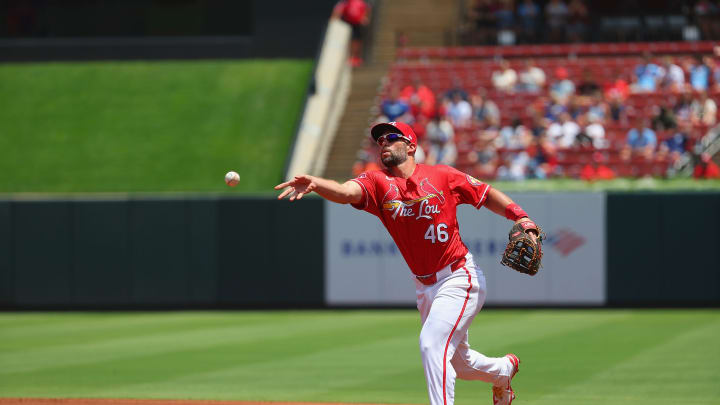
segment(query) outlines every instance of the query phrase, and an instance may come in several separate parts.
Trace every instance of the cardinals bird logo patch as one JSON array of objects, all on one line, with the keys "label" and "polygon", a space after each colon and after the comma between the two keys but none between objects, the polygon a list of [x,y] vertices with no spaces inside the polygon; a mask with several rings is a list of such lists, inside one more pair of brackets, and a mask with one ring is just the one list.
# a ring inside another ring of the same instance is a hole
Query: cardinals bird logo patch
[{"label": "cardinals bird logo patch", "polygon": [[483,184],[481,181],[469,175],[466,175],[466,178],[469,183],[474,186],[482,186]]}]

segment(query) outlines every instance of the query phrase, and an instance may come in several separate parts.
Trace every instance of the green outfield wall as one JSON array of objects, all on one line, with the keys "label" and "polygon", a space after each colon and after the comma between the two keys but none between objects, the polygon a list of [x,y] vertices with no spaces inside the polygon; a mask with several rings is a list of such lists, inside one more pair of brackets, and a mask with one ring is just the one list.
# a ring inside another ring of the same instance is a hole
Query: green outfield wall
[{"label": "green outfield wall", "polygon": [[613,305],[689,305],[693,306],[720,305],[720,193],[693,192],[689,193],[608,193],[607,198],[607,258],[608,304]]},{"label": "green outfield wall", "polygon": [[323,302],[323,232],[321,200],[308,199],[294,203],[292,213],[285,203],[267,199],[204,198],[200,199],[143,199],[92,201],[8,201],[0,202],[0,296],[0,306],[7,308],[183,308],[321,306]]},{"label": "green outfield wall", "polygon": [[[338,206],[318,198],[307,198],[295,203],[268,198],[238,198],[217,196],[192,198],[148,198],[40,200],[0,200],[0,309],[32,309],[277,308],[339,306],[413,306],[412,282],[402,260],[377,219],[346,206]],[[504,244],[506,221],[485,210],[461,210],[461,233],[488,279],[488,305],[513,306],[720,306],[720,193],[511,193],[548,231],[543,269],[535,278],[519,275],[497,264]]]}]

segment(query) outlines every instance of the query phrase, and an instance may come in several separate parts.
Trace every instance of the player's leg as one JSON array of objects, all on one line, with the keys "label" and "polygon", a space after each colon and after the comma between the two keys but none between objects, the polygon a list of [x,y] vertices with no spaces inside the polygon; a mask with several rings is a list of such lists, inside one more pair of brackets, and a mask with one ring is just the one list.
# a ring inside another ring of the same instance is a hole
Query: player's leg
[{"label": "player's leg", "polygon": [[[515,397],[514,392],[511,387],[511,380],[518,369],[519,361],[515,355],[508,355],[498,358],[488,357],[469,348],[468,335],[467,329],[457,347],[451,362],[452,366],[455,370],[458,378],[469,380],[480,380],[493,384],[492,395],[494,405],[510,405]],[[485,280],[481,270],[477,270],[478,282],[481,288],[481,295],[477,309],[478,313],[484,302]]]},{"label": "player's leg", "polygon": [[[488,382],[494,385],[505,386],[509,383],[509,378],[512,372],[513,366],[507,357],[488,357],[470,348],[467,329],[464,334],[458,342],[455,353],[451,360],[451,363],[456,372],[458,378],[465,380],[478,380]],[[476,313],[480,311],[484,303],[486,294],[485,279],[482,271],[476,270],[477,280],[479,287],[479,295]]]},{"label": "player's leg", "polygon": [[457,347],[451,363],[456,372],[458,378],[465,380],[478,380],[487,382],[497,386],[505,386],[509,385],[512,372],[514,367],[508,357],[488,357],[478,352],[471,349],[466,335]]},{"label": "player's leg", "polygon": [[[480,290],[476,273],[464,267],[455,271],[452,275],[441,281],[427,291],[423,300],[418,299],[418,307],[422,313],[424,308],[429,310],[424,317],[423,327],[420,334],[420,346],[431,405],[451,405],[454,400],[454,385],[456,374],[450,362],[454,355],[456,347],[466,336],[468,327],[477,312],[480,295]],[[428,298],[431,302],[428,308]]]}]

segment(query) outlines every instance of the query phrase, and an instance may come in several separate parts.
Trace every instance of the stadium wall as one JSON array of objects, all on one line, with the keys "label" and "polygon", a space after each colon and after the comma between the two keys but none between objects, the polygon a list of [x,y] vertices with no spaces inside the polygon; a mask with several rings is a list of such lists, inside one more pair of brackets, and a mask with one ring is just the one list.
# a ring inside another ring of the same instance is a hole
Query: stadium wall
[{"label": "stadium wall", "polygon": [[[311,197],[292,204],[270,198],[209,197],[169,199],[136,197],[98,200],[0,200],[0,309],[126,309],[347,307],[351,306],[414,306],[413,282],[402,258],[379,221],[354,209]],[[488,306],[720,306],[720,287],[718,241],[720,193],[511,193],[548,232],[543,269],[536,277],[523,276],[499,265],[498,260],[506,241],[507,221],[486,211],[462,206],[458,212],[462,236],[488,280]]]},{"label": "stadium wall", "polygon": [[116,308],[190,308],[323,306],[323,227],[312,224],[322,224],[322,205],[320,200],[308,199],[294,204],[291,211],[287,204],[271,199],[208,198],[204,199],[140,199],[93,201],[70,200],[54,201],[0,201],[0,244],[4,253],[0,259],[0,306],[5,308],[50,309],[75,308],[99,309]]},{"label": "stadium wall", "polygon": [[608,304],[616,306],[679,305],[697,306],[720,305],[720,221],[720,193],[693,193],[610,193],[607,197],[607,256]]}]

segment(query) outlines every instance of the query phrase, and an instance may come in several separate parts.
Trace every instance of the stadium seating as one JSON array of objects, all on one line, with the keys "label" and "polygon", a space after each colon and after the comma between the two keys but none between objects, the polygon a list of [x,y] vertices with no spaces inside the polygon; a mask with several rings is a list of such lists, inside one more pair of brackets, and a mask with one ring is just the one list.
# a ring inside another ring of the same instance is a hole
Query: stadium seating
[{"label": "stadium seating", "polygon": [[637,55],[647,52],[658,54],[677,54],[710,53],[717,44],[713,41],[698,41],[696,42],[665,42],[609,43],[563,44],[504,46],[450,47],[426,47],[402,48],[397,51],[397,60],[412,59],[458,59],[529,57],[564,56],[582,56],[605,55],[615,56],[628,55]]},{"label": "stadium seating", "polygon": [[[397,62],[392,65],[378,98],[378,103],[396,86],[401,88],[419,79],[439,96],[458,85],[469,93],[474,93],[481,87],[486,93],[487,97],[495,102],[500,110],[501,125],[509,125],[515,118],[527,125],[531,124],[526,108],[539,98],[548,98],[548,87],[537,93],[514,94],[495,90],[491,82],[492,72],[498,69],[501,58],[505,58],[518,73],[523,69],[528,58],[532,58],[535,65],[545,71],[548,85],[554,81],[556,68],[563,67],[577,86],[585,72],[590,72],[594,80],[601,85],[620,76],[631,82],[634,76],[635,67],[642,62],[644,53],[653,52],[655,62],[660,62],[660,55],[673,55],[678,58],[710,53],[717,44],[711,41],[695,42],[616,43],[610,44],[534,45],[507,47],[463,47],[401,48],[397,53]],[[654,159],[650,161],[637,157],[627,160],[620,159],[620,150],[625,143],[626,135],[636,117],[650,117],[652,108],[664,104],[677,95],[667,92],[631,94],[624,102],[627,120],[623,122],[604,124],[608,148],[603,150],[605,164],[612,168],[618,176],[664,176],[670,163],[665,159]],[[558,152],[555,174],[578,178],[581,167],[591,162],[592,150],[571,149]],[[472,173],[472,161],[467,157],[472,151],[472,142],[462,142],[457,140],[470,137],[476,128],[459,128],[456,142],[458,149],[457,167]],[[658,131],[659,143],[673,135],[670,131]],[[519,151],[507,150],[497,150],[500,157]],[[720,91],[709,93],[716,101],[720,100]],[[706,133],[707,127],[697,126],[695,133]]]}]

